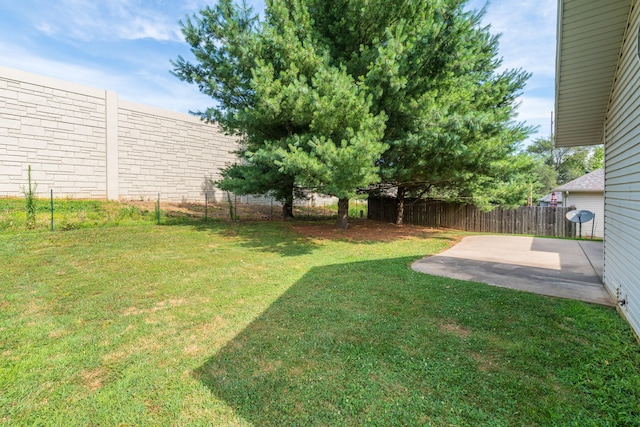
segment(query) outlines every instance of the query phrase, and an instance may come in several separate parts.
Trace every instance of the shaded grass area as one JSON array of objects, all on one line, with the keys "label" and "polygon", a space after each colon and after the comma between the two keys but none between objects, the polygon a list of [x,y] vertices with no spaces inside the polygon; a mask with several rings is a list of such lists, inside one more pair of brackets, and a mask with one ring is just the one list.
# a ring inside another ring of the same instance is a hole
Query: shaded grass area
[{"label": "shaded grass area", "polygon": [[0,238],[0,425],[435,425],[636,425],[640,423],[640,352],[630,330],[613,309],[421,274],[409,269],[412,260],[441,251],[459,237],[456,233],[436,232],[389,240],[354,241],[340,238],[322,239],[295,231],[301,223],[199,223],[175,220],[174,225],[154,226],[149,223],[128,227],[81,229],[60,233],[4,233]]},{"label": "shaded grass area", "polygon": [[314,267],[251,324],[197,371],[195,376],[255,425],[401,425],[638,425],[640,421],[640,357],[632,336],[611,309],[565,300],[559,300],[443,278],[423,277],[405,268],[414,259],[410,257]]}]

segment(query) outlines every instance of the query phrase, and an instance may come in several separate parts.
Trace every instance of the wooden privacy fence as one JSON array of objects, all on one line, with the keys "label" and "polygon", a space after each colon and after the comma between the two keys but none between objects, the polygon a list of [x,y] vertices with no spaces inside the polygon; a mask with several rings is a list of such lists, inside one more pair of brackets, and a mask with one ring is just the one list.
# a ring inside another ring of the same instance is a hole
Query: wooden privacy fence
[{"label": "wooden privacy fence", "polygon": [[[422,199],[405,199],[403,221],[406,224],[420,225],[455,229],[464,231],[511,234],[526,234],[542,236],[565,237],[576,237],[576,229],[575,224],[567,220],[565,214],[573,208],[535,207],[519,207],[515,209],[505,209],[497,207],[490,211],[483,211],[474,206]],[[370,197],[368,201],[368,219],[389,222],[396,222],[396,198]]]}]

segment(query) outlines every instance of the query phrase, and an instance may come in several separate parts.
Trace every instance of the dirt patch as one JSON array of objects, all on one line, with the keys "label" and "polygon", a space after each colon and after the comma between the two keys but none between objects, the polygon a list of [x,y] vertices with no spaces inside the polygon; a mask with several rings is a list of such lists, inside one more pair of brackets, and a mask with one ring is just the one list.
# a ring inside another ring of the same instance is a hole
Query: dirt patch
[{"label": "dirt patch", "polygon": [[60,338],[68,334],[67,330],[63,329],[59,329],[57,330],[51,331],[48,336],[49,338],[54,339]]},{"label": "dirt patch", "polygon": [[463,339],[467,338],[471,335],[471,331],[458,324],[454,323],[447,322],[443,322],[438,324],[440,330],[449,333],[456,335]]},{"label": "dirt patch", "polygon": [[185,356],[189,356],[191,357],[198,356],[204,352],[204,350],[195,343],[190,343],[190,344],[184,347],[183,347],[182,351]]},{"label": "dirt patch", "polygon": [[478,368],[481,372],[486,373],[492,371],[497,371],[497,365],[494,360],[493,356],[489,356],[475,352],[470,355],[478,364]]},{"label": "dirt patch", "polygon": [[184,303],[184,299],[180,298],[181,299],[175,299],[164,301],[158,302],[155,306],[148,309],[139,309],[134,306],[126,308],[123,312],[123,316],[127,316],[134,315],[154,313],[158,311],[182,305]]},{"label": "dirt patch", "polygon": [[102,356],[102,360],[104,364],[109,365],[119,363],[128,358],[132,353],[121,350],[119,351],[113,352]]},{"label": "dirt patch", "polygon": [[91,391],[95,391],[103,387],[103,382],[106,376],[106,372],[102,367],[98,367],[93,369],[88,370],[84,370],[81,374],[82,383],[85,387]]},{"label": "dirt patch", "polygon": [[274,372],[281,368],[284,363],[280,360],[268,360],[260,359],[258,362],[260,369],[255,375],[260,375],[269,374]]}]

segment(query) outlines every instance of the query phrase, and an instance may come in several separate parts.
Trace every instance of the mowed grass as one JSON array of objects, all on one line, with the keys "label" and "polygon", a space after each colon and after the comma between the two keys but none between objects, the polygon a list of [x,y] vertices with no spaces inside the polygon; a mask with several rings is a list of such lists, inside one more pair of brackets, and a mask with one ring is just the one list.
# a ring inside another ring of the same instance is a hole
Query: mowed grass
[{"label": "mowed grass", "polygon": [[0,425],[123,425],[282,426],[377,425],[382,426],[519,425],[640,425],[640,350],[627,324],[610,308],[420,274],[408,268],[415,259],[444,250],[461,236],[453,232],[421,231],[393,239],[353,240],[337,231],[329,238],[316,238],[305,231],[306,223],[204,223],[185,221],[159,227],[149,222],[117,227],[83,228],[62,232],[15,232],[0,234]]}]

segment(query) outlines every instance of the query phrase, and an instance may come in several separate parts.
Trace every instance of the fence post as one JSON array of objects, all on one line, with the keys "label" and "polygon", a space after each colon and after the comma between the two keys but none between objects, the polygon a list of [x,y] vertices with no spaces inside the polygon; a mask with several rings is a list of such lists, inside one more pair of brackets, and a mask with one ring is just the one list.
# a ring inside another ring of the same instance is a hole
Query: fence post
[{"label": "fence post", "polygon": [[157,219],[157,224],[160,225],[160,215],[161,217],[160,210],[160,193],[158,193],[158,197],[156,213]]},{"label": "fence post", "polygon": [[205,208],[204,217],[204,221],[207,222],[208,212],[208,193],[209,192],[205,191]]},{"label": "fence post", "polygon": [[50,202],[51,220],[51,232],[55,231],[54,230],[54,206],[53,195],[53,191],[51,188],[50,193]]}]

